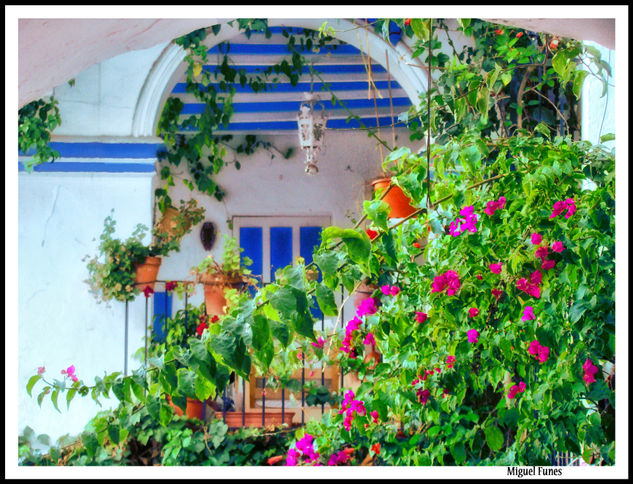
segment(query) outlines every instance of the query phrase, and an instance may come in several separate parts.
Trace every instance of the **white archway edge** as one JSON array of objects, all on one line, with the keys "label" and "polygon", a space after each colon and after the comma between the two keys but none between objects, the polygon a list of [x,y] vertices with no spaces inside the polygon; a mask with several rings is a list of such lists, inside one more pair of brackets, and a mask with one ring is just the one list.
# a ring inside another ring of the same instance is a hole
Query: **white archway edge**
[{"label": "white archway edge", "polygon": [[[427,89],[426,70],[418,58],[412,59],[410,50],[402,40],[395,48],[370,30],[346,20],[335,19],[328,21],[328,26],[334,29],[336,38],[359,49],[390,72],[393,79],[398,82],[414,105],[419,105],[419,94]],[[177,79],[181,77],[187,67],[184,63],[185,50],[171,42],[159,57],[148,75],[139,97],[133,120],[132,133],[134,137],[155,137],[161,111],[175,84]],[[296,27],[318,30],[322,25],[323,21],[319,19],[269,19],[269,26]],[[206,43],[210,48],[222,42],[227,41],[242,33],[236,25],[232,27],[223,23],[219,34],[210,38],[211,42]]]}]

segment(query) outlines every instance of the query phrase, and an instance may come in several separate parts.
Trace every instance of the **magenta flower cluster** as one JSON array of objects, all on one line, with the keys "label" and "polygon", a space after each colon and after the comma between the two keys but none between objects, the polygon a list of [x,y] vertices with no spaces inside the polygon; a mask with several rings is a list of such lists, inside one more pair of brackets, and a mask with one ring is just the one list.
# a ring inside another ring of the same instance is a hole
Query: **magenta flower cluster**
[{"label": "magenta flower cluster", "polygon": [[384,295],[388,295],[395,296],[400,293],[400,289],[396,286],[383,285],[380,289]]},{"label": "magenta flower cluster", "polygon": [[524,312],[522,318],[521,318],[523,322],[530,320],[535,320],[536,318],[532,307],[530,306],[526,306],[524,310]]},{"label": "magenta flower cluster", "polygon": [[494,215],[495,211],[501,209],[503,209],[505,205],[506,199],[503,195],[496,201],[491,201],[487,202],[486,208],[484,211],[486,214],[490,216]]},{"label": "magenta flower cluster", "polygon": [[469,317],[472,318],[477,317],[475,316],[479,315],[479,309],[472,307],[470,307],[468,313]]},{"label": "magenta flower cluster", "polygon": [[313,347],[323,349],[326,342],[320,335],[317,340],[317,342],[312,342],[311,344]]},{"label": "magenta flower cluster", "polygon": [[289,449],[285,466],[296,466],[302,457],[303,457],[308,464],[317,462],[319,458],[319,454],[314,451],[313,445],[314,437],[307,433],[303,438],[296,442],[295,447]]},{"label": "magenta flower cluster", "polygon": [[491,272],[496,274],[500,274],[502,270],[502,263],[500,262],[498,263],[493,263],[489,264],[489,267]]},{"label": "magenta flower cluster", "polygon": [[[349,358],[355,359],[356,356],[351,345],[354,336],[354,332],[359,329],[363,322],[360,318],[365,315],[371,315],[376,313],[378,309],[376,302],[373,298],[369,297],[362,301],[357,310],[356,316],[347,323],[345,330],[345,336],[342,342],[342,346],[339,348],[342,352],[347,353]],[[373,334],[370,338],[373,339]],[[375,345],[375,338],[373,343]]]},{"label": "magenta flower cluster", "polygon": [[432,286],[431,292],[442,292],[446,289],[447,295],[455,295],[461,286],[461,283],[459,279],[458,273],[452,270],[449,270],[443,274],[436,276],[433,281]]},{"label": "magenta flower cluster", "polygon": [[528,353],[536,358],[541,364],[547,361],[550,351],[549,347],[544,346],[540,344],[537,340],[533,340],[530,344],[528,349]]},{"label": "magenta flower cluster", "polygon": [[66,369],[61,369],[61,374],[65,375],[69,378],[74,382],[75,382],[79,381],[76,375],[75,374],[75,368],[73,364]]},{"label": "magenta flower cluster", "polygon": [[354,391],[350,390],[345,393],[344,399],[338,414],[345,414],[345,418],[343,424],[346,430],[350,431],[352,422],[354,421],[355,413],[362,416],[366,415],[366,410],[363,401],[355,399]]},{"label": "magenta flower cluster", "polygon": [[508,398],[510,399],[514,399],[517,393],[522,393],[525,391],[526,385],[522,380],[518,385],[512,385],[509,390],[508,394]]},{"label": "magenta flower cluster", "polygon": [[584,372],[583,379],[586,385],[587,386],[596,381],[595,375],[598,371],[598,366],[597,368],[588,357],[586,361],[583,365]]},{"label": "magenta flower cluster", "polygon": [[428,318],[428,317],[427,313],[421,312],[417,312],[416,311],[415,316],[417,323],[421,323],[425,322]]},{"label": "magenta flower cluster", "polygon": [[536,298],[540,298],[540,290],[539,285],[542,279],[542,274],[537,270],[530,275],[530,279],[529,281],[525,278],[520,278],[516,283],[516,287],[520,290],[526,292],[527,294]]},{"label": "magenta flower cluster", "polygon": [[463,218],[458,218],[450,224],[449,229],[449,233],[454,237],[456,237],[468,230],[469,232],[473,233],[477,232],[476,224],[478,220],[478,215],[474,213],[474,209],[473,205],[462,207],[460,214]]},{"label": "magenta flower cluster", "polygon": [[348,454],[344,451],[342,450],[338,452],[331,455],[328,461],[328,466],[333,466],[342,465],[346,463],[350,458]]},{"label": "magenta flower cluster", "polygon": [[566,211],[565,218],[568,219],[576,212],[576,207],[575,202],[573,198],[569,198],[563,201],[558,201],[554,203],[552,212],[548,219],[552,219],[560,215],[564,211]]},{"label": "magenta flower cluster", "polygon": [[480,334],[476,329],[471,329],[467,331],[467,336],[469,343],[477,343],[479,338]]}]

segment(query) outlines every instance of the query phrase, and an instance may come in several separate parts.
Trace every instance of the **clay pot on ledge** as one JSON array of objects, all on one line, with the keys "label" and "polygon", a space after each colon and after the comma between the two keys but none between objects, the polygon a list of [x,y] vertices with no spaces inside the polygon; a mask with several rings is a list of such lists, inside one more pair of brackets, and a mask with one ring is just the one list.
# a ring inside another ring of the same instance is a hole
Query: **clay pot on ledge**
[{"label": "clay pot on ledge", "polygon": [[240,289],[244,284],[242,277],[236,278],[229,278],[224,274],[216,273],[209,275],[204,274],[199,278],[204,287],[205,303],[206,312],[208,316],[221,316],[225,314],[226,299],[225,296],[225,290],[229,288]]},{"label": "clay pot on ledge", "polygon": [[148,256],[145,261],[136,265],[135,286],[142,290],[148,285],[153,291],[162,260],[160,257]]},{"label": "clay pot on ledge", "polygon": [[[410,215],[416,211],[416,208],[410,204],[410,200],[404,193],[400,187],[394,185],[382,200],[390,206],[389,218],[404,218]],[[374,192],[380,189],[385,190],[389,187],[392,178],[379,178],[371,182]]]},{"label": "clay pot on ledge", "polygon": [[[187,397],[186,414],[188,419],[198,419],[204,422],[205,420],[205,410],[206,402],[205,402]],[[166,399],[170,406],[174,408],[175,414],[182,417],[184,413],[181,408],[172,403],[171,397],[167,394]]]}]

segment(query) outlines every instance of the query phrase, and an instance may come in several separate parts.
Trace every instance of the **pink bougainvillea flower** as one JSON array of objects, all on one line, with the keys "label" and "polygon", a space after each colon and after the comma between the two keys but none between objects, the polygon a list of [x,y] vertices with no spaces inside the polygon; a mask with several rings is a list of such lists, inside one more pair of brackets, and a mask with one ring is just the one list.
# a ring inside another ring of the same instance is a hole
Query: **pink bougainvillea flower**
[{"label": "pink bougainvillea flower", "polygon": [[534,297],[539,298],[540,296],[540,289],[536,284],[528,283],[527,279],[521,277],[516,283],[517,289],[521,290]]},{"label": "pink bougainvillea flower", "polygon": [[576,207],[575,202],[573,198],[569,198],[563,201],[558,201],[554,203],[551,215],[550,214],[549,219],[552,219],[556,217],[566,210],[565,218],[568,219],[576,212]]},{"label": "pink bougainvillea flower", "polygon": [[526,306],[523,313],[522,320],[523,322],[536,319],[533,309],[531,306]]},{"label": "pink bougainvillea flower", "polygon": [[424,323],[428,318],[428,317],[427,313],[421,312],[416,312],[415,315],[416,321],[419,323]]},{"label": "pink bougainvillea flower", "polygon": [[469,317],[474,318],[472,317],[476,317],[479,314],[479,310],[477,308],[471,307],[468,312]]},{"label": "pink bougainvillea flower", "polygon": [[286,466],[295,466],[298,464],[298,460],[300,456],[299,451],[298,453],[296,449],[293,448],[289,448],[286,460]]},{"label": "pink bougainvillea flower", "polygon": [[564,250],[564,246],[562,242],[561,241],[557,241],[552,244],[552,250],[555,252],[559,253],[563,251]]},{"label": "pink bougainvillea flower", "polygon": [[598,366],[597,368],[588,357],[586,361],[583,365],[584,372],[583,379],[586,385],[587,386],[596,381],[595,375],[598,371]]},{"label": "pink bougainvillea flower", "polygon": [[397,296],[399,294],[400,290],[400,288],[396,286],[392,286],[390,292],[391,295],[393,296]]},{"label": "pink bougainvillea flower", "polygon": [[533,340],[530,344],[528,350],[528,352],[530,355],[537,356],[538,352],[539,347],[540,349],[540,344],[537,340]]},{"label": "pink bougainvillea flower", "polygon": [[451,355],[449,355],[446,360],[447,366],[447,368],[453,368],[453,366],[456,360],[455,356]]},{"label": "pink bougainvillea flower", "polygon": [[384,285],[380,287],[381,292],[385,295],[390,295],[390,286],[388,285]]},{"label": "pink bougainvillea flower", "polygon": [[501,262],[499,263],[493,263],[489,264],[490,271],[496,274],[500,274],[502,270],[502,264]]},{"label": "pink bougainvillea flower", "polygon": [[526,388],[526,384],[522,381],[521,381],[518,386],[519,388],[519,392],[524,392]]},{"label": "pink bougainvillea flower", "polygon": [[535,284],[537,285],[541,283],[542,279],[542,275],[540,271],[537,268],[530,276],[530,283]]},{"label": "pink bougainvillea flower", "polygon": [[428,399],[430,396],[430,392],[427,388],[423,390],[419,389],[416,393],[418,397],[421,404],[424,405],[427,403]]},{"label": "pink bougainvillea flower", "polygon": [[374,410],[370,414],[372,418],[374,424],[379,422],[378,413],[378,412]]},{"label": "pink bougainvillea flower", "polygon": [[472,343],[477,343],[480,334],[479,333],[476,329],[471,329],[467,331],[467,337],[469,342]]},{"label": "pink bougainvillea flower", "polygon": [[37,371],[38,375],[42,375],[45,371],[45,367],[43,366],[40,367],[39,366]]},{"label": "pink bougainvillea flower", "polygon": [[508,398],[510,399],[514,399],[516,395],[516,394],[525,392],[526,386],[524,382],[520,382],[519,385],[512,385],[509,390],[508,394]]},{"label": "pink bougainvillea flower", "polygon": [[320,335],[317,340],[317,342],[312,342],[311,345],[316,348],[324,348],[324,346],[326,342]]},{"label": "pink bougainvillea flower", "polygon": [[498,289],[492,289],[491,292],[493,296],[494,296],[496,300],[500,300],[499,299],[503,293],[503,291]]},{"label": "pink bougainvillea flower", "polygon": [[370,297],[363,300],[359,306],[357,310],[357,316],[361,317],[364,315],[370,315],[374,314],[379,310],[376,304],[376,300]]},{"label": "pink bougainvillea flower", "polygon": [[172,291],[177,287],[178,283],[177,281],[168,281],[167,283],[166,281],[165,288],[166,292],[168,292]]},{"label": "pink bougainvillea flower", "polygon": [[371,240],[375,239],[377,236],[378,234],[379,233],[371,229],[366,229],[366,232],[370,239]]},{"label": "pink bougainvillea flower", "polygon": [[549,356],[550,349],[546,346],[540,346],[537,357],[538,360],[541,364],[546,362]]},{"label": "pink bougainvillea flower", "polygon": [[551,269],[556,266],[556,261],[552,260],[543,260],[542,266],[542,269],[547,270]]},{"label": "pink bougainvillea flower", "polygon": [[496,201],[491,201],[487,202],[486,208],[484,211],[486,214],[490,216],[494,215],[495,211],[501,209],[503,209],[505,205],[506,199],[503,195]]},{"label": "pink bougainvillea flower", "polygon": [[531,240],[532,244],[537,245],[539,245],[540,244],[542,240],[542,236],[540,234],[536,233],[532,233],[531,236]]},{"label": "pink bougainvillea flower", "polygon": [[74,365],[70,365],[66,370],[61,370],[61,373],[64,374],[69,377],[72,381],[76,382],[79,380],[78,379],[75,374],[75,369]]},{"label": "pink bougainvillea flower", "polygon": [[461,286],[457,272],[450,270],[442,274],[435,277],[432,284],[432,288],[431,292],[443,292],[445,288],[448,295],[455,295],[457,291]]},{"label": "pink bougainvillea flower", "polygon": [[544,246],[540,246],[535,252],[535,257],[539,258],[542,260],[544,260],[548,253],[548,247]]},{"label": "pink bougainvillea flower", "polygon": [[460,225],[458,221],[457,220],[450,223],[449,228],[449,233],[452,237],[456,237],[460,235],[463,231],[460,229]]},{"label": "pink bougainvillea flower", "polygon": [[349,458],[348,454],[343,451],[340,451],[336,453],[331,455],[328,461],[328,466],[336,466],[341,464],[345,464],[349,459]]},{"label": "pink bougainvillea flower", "polygon": [[373,333],[369,332],[363,341],[364,344],[368,344],[375,345],[376,343]]},{"label": "pink bougainvillea flower", "polygon": [[143,290],[144,296],[148,299],[150,295],[154,293],[154,290],[148,285],[147,284]]}]

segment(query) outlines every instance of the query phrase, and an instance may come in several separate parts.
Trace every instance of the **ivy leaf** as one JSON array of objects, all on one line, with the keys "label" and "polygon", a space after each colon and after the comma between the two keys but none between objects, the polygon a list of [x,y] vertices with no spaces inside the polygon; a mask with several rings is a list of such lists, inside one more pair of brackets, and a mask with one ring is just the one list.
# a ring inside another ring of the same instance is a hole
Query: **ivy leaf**
[{"label": "ivy leaf", "polygon": [[338,316],[338,308],[335,300],[333,290],[323,284],[318,284],[316,287],[316,296],[318,304],[320,308],[324,315],[329,316]]},{"label": "ivy leaf", "polygon": [[466,452],[463,441],[458,443],[450,447],[450,451],[457,464],[459,464],[465,460],[466,458]]},{"label": "ivy leaf", "polygon": [[34,387],[35,383],[41,379],[41,375],[38,374],[31,377],[28,382],[26,387],[27,393],[30,397],[31,396],[32,388]]},{"label": "ivy leaf", "polygon": [[491,423],[486,426],[484,430],[486,441],[491,450],[495,451],[499,451],[503,445],[503,435],[500,429],[499,429],[495,424]]},{"label": "ivy leaf", "polygon": [[364,211],[367,215],[367,218],[373,222],[374,222],[375,226],[384,230],[388,230],[388,216],[390,209],[389,205],[382,200],[367,200],[363,202]]}]

